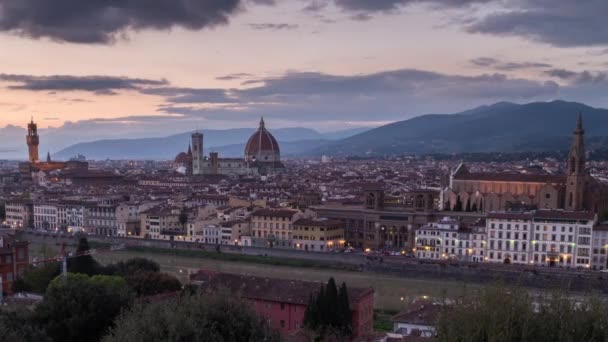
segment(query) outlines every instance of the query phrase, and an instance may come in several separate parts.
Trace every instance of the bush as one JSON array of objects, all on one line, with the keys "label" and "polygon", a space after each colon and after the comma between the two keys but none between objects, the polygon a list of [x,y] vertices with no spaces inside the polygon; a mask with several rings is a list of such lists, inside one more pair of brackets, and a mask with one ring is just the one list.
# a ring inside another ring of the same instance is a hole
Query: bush
[{"label": "bush", "polygon": [[119,277],[98,275],[91,277],[81,274],[68,274],[67,279],[59,277],[52,281],[48,288],[43,302],[38,305],[35,312],[36,319],[45,329],[47,334],[53,341],[96,342],[105,334],[117,315],[125,308],[129,306],[132,300],[132,294],[125,280]]},{"label": "bush", "polygon": [[222,294],[210,296],[203,296],[197,293],[193,295],[184,295],[168,301],[136,306],[118,317],[115,322],[115,326],[103,340],[105,342],[123,342],[138,341],[155,342],[202,341],[251,342],[266,341],[271,342],[280,340],[280,336],[271,330],[266,321],[256,316],[245,301]]},{"label": "bush", "polygon": [[593,297],[580,298],[567,296],[564,292],[557,292],[548,297],[534,297],[525,290],[517,288],[492,287],[483,291],[480,295],[443,310],[437,327],[438,341],[460,341],[464,342],[489,341],[501,342],[514,341],[546,342],[573,341],[608,341],[608,307],[605,302]]}]

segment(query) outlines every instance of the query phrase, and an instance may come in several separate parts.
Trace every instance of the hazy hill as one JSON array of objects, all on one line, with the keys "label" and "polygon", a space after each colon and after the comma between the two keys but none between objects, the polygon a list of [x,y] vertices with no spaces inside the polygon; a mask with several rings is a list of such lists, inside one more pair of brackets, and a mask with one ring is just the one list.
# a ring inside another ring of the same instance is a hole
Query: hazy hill
[{"label": "hazy hill", "polygon": [[608,148],[608,114],[608,110],[593,108],[579,103],[560,101],[538,102],[521,105],[503,102],[455,114],[437,114],[425,115],[379,127],[351,137],[319,147],[308,152],[311,155],[375,155],[413,153],[437,153],[476,152],[547,151],[568,149],[571,135],[579,112],[583,113],[584,123],[590,147]]},{"label": "hazy hill", "polygon": [[[67,159],[80,153],[91,159],[172,159],[180,152],[187,150],[192,131],[166,137],[156,138],[124,139],[118,139],[100,140],[72,145],[54,154],[53,159]],[[271,132],[280,143],[283,155],[299,154],[307,150],[317,148],[325,144],[333,137],[347,137],[360,132],[361,130],[349,130],[322,134],[314,130],[306,128],[283,128],[281,129],[272,129]],[[207,153],[212,150],[219,152],[221,157],[243,157],[244,146],[255,130],[246,128],[223,130],[202,130],[204,137],[204,146]]]}]

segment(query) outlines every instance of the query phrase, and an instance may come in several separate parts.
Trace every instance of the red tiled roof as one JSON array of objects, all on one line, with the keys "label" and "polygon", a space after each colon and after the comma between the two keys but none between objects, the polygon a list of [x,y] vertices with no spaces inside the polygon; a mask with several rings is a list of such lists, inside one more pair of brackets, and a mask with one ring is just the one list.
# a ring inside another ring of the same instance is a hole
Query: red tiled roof
[{"label": "red tiled roof", "polygon": [[536,219],[559,219],[582,220],[592,220],[595,218],[595,214],[593,212],[577,211],[552,210],[539,210],[535,212],[534,217]]},{"label": "red tiled roof", "polygon": [[[226,289],[234,293],[238,293],[245,298],[252,299],[287,303],[303,305],[307,305],[310,296],[315,294],[323,284],[322,283],[294,280],[260,277],[216,272],[204,270],[201,270],[195,274],[191,275],[190,280],[195,283],[200,285],[203,290],[214,291],[222,289]],[[350,303],[354,303],[375,291],[371,288],[354,288],[348,287]]]},{"label": "red tiled roof", "polygon": [[259,153],[264,152],[280,153],[279,145],[273,135],[268,132],[262,125],[250,138],[247,143],[245,149],[245,156],[257,156]]},{"label": "red tiled roof", "polygon": [[309,219],[299,219],[293,223],[293,226],[299,226],[320,227],[329,227],[342,225],[344,224],[340,221],[336,220],[324,219],[315,219],[317,220]]},{"label": "red tiled roof", "polygon": [[261,217],[265,216],[272,217],[281,217],[292,218],[298,211],[293,210],[279,209],[263,209],[253,212],[252,216],[257,217]]},{"label": "red tiled roof", "polygon": [[547,175],[529,174],[507,173],[462,173],[454,175],[454,180],[490,181],[515,182],[547,183],[564,183],[567,177],[563,175]]},{"label": "red tiled roof", "polygon": [[533,217],[532,213],[514,212],[490,212],[488,215],[488,219],[501,219],[522,220],[529,220]]}]

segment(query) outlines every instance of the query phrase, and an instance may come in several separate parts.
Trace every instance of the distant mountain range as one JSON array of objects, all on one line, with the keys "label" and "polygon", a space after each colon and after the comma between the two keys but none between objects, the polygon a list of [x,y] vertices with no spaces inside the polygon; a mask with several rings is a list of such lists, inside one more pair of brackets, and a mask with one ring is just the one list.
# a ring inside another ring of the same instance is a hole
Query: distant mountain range
[{"label": "distant mountain range", "polygon": [[608,110],[593,108],[579,103],[560,101],[528,103],[523,105],[505,102],[480,107],[456,114],[439,114],[425,115],[379,127],[348,138],[326,144],[305,152],[309,155],[339,155],[343,156],[356,155],[376,156],[380,155],[477,152],[528,152],[568,150],[571,137],[579,111],[583,113],[587,147],[599,149],[608,148]]},{"label": "distant mountain range", "polygon": [[[192,132],[188,132],[159,138],[122,139],[100,140],[72,145],[55,153],[52,157],[58,159],[67,159],[80,153],[91,159],[172,159],[180,152],[187,150]],[[270,131],[280,143],[282,155],[299,155],[311,149],[319,148],[334,140],[346,138],[365,131],[370,128],[361,128],[325,133],[320,133],[312,129],[304,128],[281,128]],[[242,128],[237,129],[217,130],[200,130],[204,135],[204,146],[206,154],[211,151],[217,152],[224,157],[239,157],[243,156],[245,145],[250,136],[254,133],[256,129]]]},{"label": "distant mountain range", "polygon": [[[522,104],[502,102],[453,114],[429,114],[371,129],[364,128],[327,133],[322,133],[306,128],[294,128],[272,129],[271,131],[280,143],[282,156],[315,157],[323,155],[338,156],[375,156],[409,154],[480,152],[540,152],[563,151],[568,149],[578,113],[583,112],[587,147],[591,149],[608,149],[608,110],[593,108],[576,102],[553,101]],[[160,138],[122,139],[102,140],[72,145],[53,155],[55,159],[67,159],[80,153],[91,159],[171,159],[180,152],[187,150],[191,132]],[[226,157],[239,157],[243,155],[244,145],[255,129],[230,129],[226,130],[204,130],[206,152],[215,151]]]}]

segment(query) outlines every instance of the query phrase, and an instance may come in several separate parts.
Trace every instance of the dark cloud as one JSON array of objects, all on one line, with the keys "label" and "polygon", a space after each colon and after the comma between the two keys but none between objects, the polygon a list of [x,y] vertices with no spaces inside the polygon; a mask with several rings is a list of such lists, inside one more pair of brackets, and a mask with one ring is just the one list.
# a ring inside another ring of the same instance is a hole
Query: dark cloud
[{"label": "dark cloud", "polygon": [[[0,0],[0,30],[34,38],[46,37],[54,40],[75,43],[112,43],[118,38],[125,37],[128,30],[156,29],[161,30],[177,27],[195,30],[226,24],[230,16],[239,10],[242,0],[51,0]],[[255,0],[254,3],[275,4],[272,0]]]},{"label": "dark cloud", "polygon": [[162,87],[160,88],[151,88],[142,90],[142,93],[153,95],[157,95],[167,97],[166,101],[170,103],[214,103],[218,104],[227,103],[234,103],[239,101],[229,94],[229,90],[221,89],[180,88],[176,87]]},{"label": "dark cloud", "polygon": [[15,83],[8,86],[9,89],[37,91],[49,91],[53,92],[62,91],[86,91],[95,93],[101,95],[111,95],[116,94],[115,90],[136,90],[151,86],[160,86],[168,84],[166,80],[155,80],[123,77],[101,76],[71,76],[63,75],[43,76],[4,74],[0,74],[0,81]]},{"label": "dark cloud", "polygon": [[606,23],[606,15],[608,11],[608,1],[602,0],[568,1],[544,0],[518,0],[509,2],[507,10],[486,16],[476,21],[466,29],[470,32],[506,36],[517,36],[562,47],[608,45],[608,27]]},{"label": "dark cloud", "polygon": [[593,71],[585,71],[579,72],[563,69],[553,69],[545,71],[545,74],[549,76],[569,81],[573,83],[579,84],[594,83],[605,83],[608,79],[608,73],[599,71],[591,72]]},{"label": "dark cloud", "polygon": [[216,77],[216,80],[228,81],[229,80],[238,80],[246,78],[254,77],[254,75],[253,74],[245,73],[236,73],[232,74]]},{"label": "dark cloud", "polygon": [[281,30],[293,30],[298,28],[298,25],[294,24],[282,23],[251,23],[250,22],[249,27],[256,30],[274,30],[272,31]]},{"label": "dark cloud", "polygon": [[350,17],[352,20],[359,21],[367,21],[372,19],[374,17],[368,13],[358,13],[356,14],[355,14]]},{"label": "dark cloud", "polygon": [[402,119],[411,115],[436,111],[452,112],[459,108],[464,109],[484,103],[507,100],[516,101],[552,98],[558,93],[559,85],[554,82],[543,82],[512,78],[499,74],[472,76],[449,75],[426,71],[409,69],[405,69],[370,74],[346,76],[334,75],[315,72],[292,72],[276,77],[262,78],[250,80],[251,87],[246,89],[225,89],[226,96],[233,101],[225,106],[210,108],[194,101],[195,97],[189,97],[189,101],[176,101],[170,98],[165,105],[160,107],[159,111],[165,113],[177,113],[191,117],[200,117],[210,120],[245,120],[251,116],[263,115],[277,120],[319,122],[330,120],[357,121],[393,120]]},{"label": "dark cloud", "polygon": [[334,0],[335,4],[340,7],[348,10],[372,12],[387,11],[392,11],[404,6],[415,4],[427,4],[451,7],[459,7],[466,6],[477,3],[485,3],[493,0],[372,0],[374,1],[366,0]]},{"label": "dark cloud", "polygon": [[497,59],[488,57],[482,57],[471,60],[470,63],[475,66],[490,68],[503,71],[509,71],[523,69],[546,68],[550,68],[553,66],[551,64],[538,62],[507,62],[501,61]]}]

